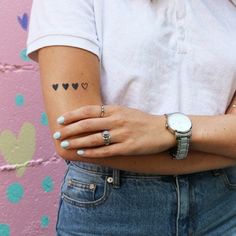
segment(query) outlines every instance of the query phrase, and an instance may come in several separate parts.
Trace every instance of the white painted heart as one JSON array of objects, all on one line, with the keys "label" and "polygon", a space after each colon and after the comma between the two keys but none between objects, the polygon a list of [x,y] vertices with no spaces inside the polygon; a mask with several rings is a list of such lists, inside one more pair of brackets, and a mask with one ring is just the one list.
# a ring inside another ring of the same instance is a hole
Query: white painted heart
[{"label": "white painted heart", "polygon": [[[1,132],[0,135],[0,151],[4,158],[7,163],[13,165],[26,163],[28,161],[32,160],[35,149],[36,144],[35,137],[35,129],[34,125],[28,122],[25,122],[21,127],[20,131],[17,137],[16,136],[13,132],[7,129]],[[26,165],[16,169],[16,173],[18,177],[21,177],[24,173],[26,169]]]}]

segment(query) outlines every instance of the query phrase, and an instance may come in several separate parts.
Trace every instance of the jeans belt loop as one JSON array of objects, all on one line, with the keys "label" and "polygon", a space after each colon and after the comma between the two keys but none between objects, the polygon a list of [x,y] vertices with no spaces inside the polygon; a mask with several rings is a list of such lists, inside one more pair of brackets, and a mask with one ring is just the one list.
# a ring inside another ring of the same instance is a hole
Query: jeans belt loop
[{"label": "jeans belt loop", "polygon": [[113,169],[113,188],[120,188],[120,170],[116,169]]}]

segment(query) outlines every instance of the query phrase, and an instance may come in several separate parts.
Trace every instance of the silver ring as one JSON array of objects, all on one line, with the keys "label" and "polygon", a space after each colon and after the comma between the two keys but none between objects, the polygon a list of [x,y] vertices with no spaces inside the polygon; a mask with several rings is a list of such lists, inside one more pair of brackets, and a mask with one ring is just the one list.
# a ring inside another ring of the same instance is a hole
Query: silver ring
[{"label": "silver ring", "polygon": [[111,142],[111,136],[108,130],[104,130],[102,133],[102,136],[104,140],[104,145],[109,145]]},{"label": "silver ring", "polygon": [[100,117],[103,117],[105,113],[105,109],[103,103],[101,106],[101,110]]}]

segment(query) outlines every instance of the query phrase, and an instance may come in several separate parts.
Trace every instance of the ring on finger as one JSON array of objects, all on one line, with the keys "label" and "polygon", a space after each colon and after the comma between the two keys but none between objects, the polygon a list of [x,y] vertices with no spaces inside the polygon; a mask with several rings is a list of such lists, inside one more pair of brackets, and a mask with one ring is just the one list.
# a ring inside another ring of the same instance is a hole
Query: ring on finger
[{"label": "ring on finger", "polygon": [[105,113],[105,109],[103,103],[101,106],[101,110],[100,117],[103,117]]},{"label": "ring on finger", "polygon": [[104,141],[104,145],[110,145],[111,143],[111,136],[109,131],[108,130],[104,130],[102,133],[102,136]]}]

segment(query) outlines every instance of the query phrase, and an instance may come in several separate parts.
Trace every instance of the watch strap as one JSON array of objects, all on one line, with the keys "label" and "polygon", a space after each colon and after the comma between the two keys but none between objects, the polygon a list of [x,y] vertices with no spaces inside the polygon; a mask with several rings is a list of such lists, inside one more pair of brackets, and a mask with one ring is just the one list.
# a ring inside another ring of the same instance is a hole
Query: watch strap
[{"label": "watch strap", "polygon": [[176,132],[176,138],[177,144],[174,148],[170,149],[170,153],[174,158],[179,160],[184,159],[187,157],[188,153],[190,140],[191,132],[183,134]]}]

